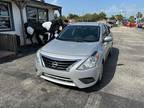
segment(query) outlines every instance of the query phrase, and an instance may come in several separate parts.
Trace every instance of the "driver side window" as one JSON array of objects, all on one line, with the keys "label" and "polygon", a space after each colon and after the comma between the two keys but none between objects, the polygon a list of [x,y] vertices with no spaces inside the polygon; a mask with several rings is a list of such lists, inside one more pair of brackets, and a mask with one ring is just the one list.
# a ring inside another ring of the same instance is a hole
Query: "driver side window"
[{"label": "driver side window", "polygon": [[103,36],[103,40],[107,35],[107,31],[104,25],[102,26],[102,30],[103,34],[102,32]]},{"label": "driver side window", "polygon": [[109,36],[110,32],[110,30],[107,25],[104,25],[106,32],[106,36]]}]

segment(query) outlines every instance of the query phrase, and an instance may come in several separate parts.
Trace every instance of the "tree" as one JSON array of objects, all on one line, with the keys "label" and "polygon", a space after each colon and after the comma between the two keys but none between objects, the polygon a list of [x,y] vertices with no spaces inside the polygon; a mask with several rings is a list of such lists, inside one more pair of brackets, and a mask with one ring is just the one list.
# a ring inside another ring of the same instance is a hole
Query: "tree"
[{"label": "tree", "polygon": [[92,21],[93,17],[93,15],[89,13],[86,14],[81,17],[83,20],[84,21],[88,22]]},{"label": "tree", "polygon": [[98,14],[96,13],[86,13],[85,15],[79,16],[77,14],[73,14],[71,13],[66,17],[69,19],[75,19],[77,21],[82,21],[91,22],[95,22],[100,20],[107,19],[106,15],[107,16],[104,12],[102,12]]},{"label": "tree", "polygon": [[107,19],[106,15],[107,16],[104,12],[102,12],[98,14],[99,20]]},{"label": "tree", "polygon": [[68,19],[64,16],[59,17],[63,20],[64,20]]},{"label": "tree", "polygon": [[115,15],[115,19],[119,21],[121,21],[125,18],[120,14],[119,15]]},{"label": "tree", "polygon": [[129,18],[129,22],[135,22],[135,17],[134,16],[130,16]]},{"label": "tree", "polygon": [[110,20],[116,20],[115,16],[113,14],[110,18]]},{"label": "tree", "polygon": [[85,15],[79,16],[77,14],[73,14],[71,13],[66,17],[69,19],[75,19],[77,21],[82,21],[91,22],[95,22],[101,20],[107,19],[107,15],[103,12],[102,12],[98,14],[96,13],[86,13]]},{"label": "tree", "polygon": [[30,0],[11,0],[14,1],[17,6],[19,9],[21,18],[22,30],[23,37],[24,41],[24,44],[26,44],[26,40],[24,30],[24,23],[23,14],[23,10],[25,6]]},{"label": "tree", "polygon": [[79,16],[75,14],[70,13],[67,18],[71,19],[75,19],[80,17]]},{"label": "tree", "polygon": [[95,13],[94,12],[92,20],[94,21],[98,21],[99,19],[98,15],[99,14]]}]

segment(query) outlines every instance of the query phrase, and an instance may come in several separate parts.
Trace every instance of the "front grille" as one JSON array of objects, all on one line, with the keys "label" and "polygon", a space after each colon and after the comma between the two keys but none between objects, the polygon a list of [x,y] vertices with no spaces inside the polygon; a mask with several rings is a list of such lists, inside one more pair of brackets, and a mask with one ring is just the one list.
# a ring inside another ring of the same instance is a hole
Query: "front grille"
[{"label": "front grille", "polygon": [[42,75],[43,75],[50,78],[62,81],[69,82],[73,83],[73,82],[70,78],[62,77],[58,76],[45,73],[42,73]]},{"label": "front grille", "polygon": [[46,56],[42,56],[43,61],[45,65],[45,67],[58,70],[65,70],[70,66],[76,62],[77,61],[69,61],[59,60],[51,58],[45,57]]}]

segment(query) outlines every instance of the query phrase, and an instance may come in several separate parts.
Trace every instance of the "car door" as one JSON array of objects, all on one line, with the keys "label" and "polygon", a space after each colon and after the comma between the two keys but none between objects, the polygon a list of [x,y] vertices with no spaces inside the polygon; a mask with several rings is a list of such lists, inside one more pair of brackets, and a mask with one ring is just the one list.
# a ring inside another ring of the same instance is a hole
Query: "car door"
[{"label": "car door", "polygon": [[[106,36],[112,37],[112,34],[109,27],[106,25],[105,24],[106,33],[107,31]],[[107,47],[108,47],[107,51],[108,55],[111,47],[112,47],[113,41],[109,41],[111,42],[107,42]]]},{"label": "car door", "polygon": [[102,28],[102,38],[103,42],[101,43],[103,43],[104,55],[104,57],[105,61],[108,56],[110,47],[110,42],[104,42],[104,40],[107,36],[111,36],[111,34],[106,25],[103,25]]},{"label": "car door", "polygon": [[104,60],[106,60],[107,50],[107,44],[108,43],[104,42],[104,40],[106,36],[106,30],[103,24],[102,26],[102,44],[103,50]]},{"label": "car door", "polygon": [[[113,41],[109,41],[111,42],[106,42],[107,44],[107,48],[106,57],[107,59],[107,55],[108,56],[113,43]],[[112,34],[109,27],[106,25],[104,25],[106,30],[106,37],[112,37]]]}]

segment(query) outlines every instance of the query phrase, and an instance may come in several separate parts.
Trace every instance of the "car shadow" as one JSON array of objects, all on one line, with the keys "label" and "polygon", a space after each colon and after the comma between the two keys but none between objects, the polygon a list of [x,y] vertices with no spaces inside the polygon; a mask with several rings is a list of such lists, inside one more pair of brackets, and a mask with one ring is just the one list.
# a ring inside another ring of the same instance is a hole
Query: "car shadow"
[{"label": "car shadow", "polygon": [[58,84],[55,85],[57,85],[61,87],[62,87],[73,90],[86,92],[87,93],[95,92],[100,90],[109,84],[112,80],[116,71],[116,67],[120,65],[117,64],[119,53],[119,49],[115,48],[112,49],[112,53],[111,55],[108,59],[104,65],[104,71],[102,81],[99,83],[98,83],[91,87],[83,89],[78,89],[80,88],[66,86]]},{"label": "car shadow", "polygon": [[12,62],[14,60],[28,56],[36,53],[38,49],[39,49],[43,46],[41,46],[37,44],[32,44],[34,45],[27,45],[19,47],[17,52],[15,56],[16,57],[10,58],[8,58],[2,61],[0,61],[0,65],[1,64],[9,62]]}]

